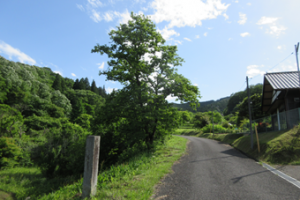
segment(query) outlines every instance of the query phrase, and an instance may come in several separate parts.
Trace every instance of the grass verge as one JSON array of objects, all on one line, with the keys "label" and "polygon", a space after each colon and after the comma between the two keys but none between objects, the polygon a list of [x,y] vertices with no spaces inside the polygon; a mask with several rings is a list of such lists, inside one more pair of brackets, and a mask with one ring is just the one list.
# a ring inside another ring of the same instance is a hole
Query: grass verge
[{"label": "grass verge", "polygon": [[253,149],[251,149],[251,135],[233,134],[223,134],[203,133],[200,131],[195,130],[192,134],[189,134],[191,129],[181,129],[177,130],[179,134],[190,135],[211,139],[217,140],[231,145],[236,148],[248,155],[258,160],[271,164],[288,165],[286,164],[299,165],[300,163],[300,126],[294,128],[290,130],[270,132],[263,133],[259,134],[260,152],[258,152],[258,147],[255,133],[253,136]]},{"label": "grass verge", "polygon": [[[173,164],[176,161],[185,153],[187,140],[180,137],[173,136],[164,144],[158,145],[154,153],[143,153],[139,156],[132,159],[126,163],[119,165],[113,166],[108,170],[99,173],[97,187],[97,195],[91,199],[149,199],[154,191],[154,187],[166,174],[170,172]],[[50,180],[43,178],[40,172],[37,168],[14,168],[12,169],[0,171],[0,191],[4,191],[7,193],[13,193],[14,199],[24,199],[30,196],[30,200],[37,199],[47,200],[66,199],[80,199],[83,179],[82,178],[74,183],[70,177],[69,184],[65,181],[63,186],[62,180],[52,180],[52,185]],[[53,191],[50,187],[54,187]]]}]

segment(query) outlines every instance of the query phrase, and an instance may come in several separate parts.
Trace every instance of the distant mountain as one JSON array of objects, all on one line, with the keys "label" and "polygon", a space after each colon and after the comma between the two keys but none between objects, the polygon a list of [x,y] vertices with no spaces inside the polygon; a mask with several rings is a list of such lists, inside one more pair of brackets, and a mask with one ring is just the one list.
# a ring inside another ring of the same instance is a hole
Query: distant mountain
[{"label": "distant mountain", "polygon": [[[229,96],[227,97],[221,98],[215,101],[213,100],[208,101],[200,102],[200,107],[197,108],[197,112],[217,111],[218,111],[222,114],[227,105],[230,98]],[[179,104],[173,103],[173,107],[179,108],[178,109],[183,111],[187,110],[192,112],[196,112],[189,106],[189,103]]]}]

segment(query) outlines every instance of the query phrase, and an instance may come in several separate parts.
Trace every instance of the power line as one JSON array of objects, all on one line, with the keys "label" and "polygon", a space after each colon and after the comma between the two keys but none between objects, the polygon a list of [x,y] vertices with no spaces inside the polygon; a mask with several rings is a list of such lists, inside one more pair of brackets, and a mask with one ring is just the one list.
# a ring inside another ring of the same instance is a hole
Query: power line
[{"label": "power line", "polygon": [[291,56],[294,52],[292,52],[292,53],[280,62],[274,66],[270,69],[268,71],[279,65],[281,63]]},{"label": "power line", "polygon": [[[268,70],[269,71],[275,67],[277,66],[288,58],[293,54],[295,53],[293,52],[284,59]],[[255,76],[250,78],[250,80],[253,79],[258,76],[262,74],[258,74]]]}]

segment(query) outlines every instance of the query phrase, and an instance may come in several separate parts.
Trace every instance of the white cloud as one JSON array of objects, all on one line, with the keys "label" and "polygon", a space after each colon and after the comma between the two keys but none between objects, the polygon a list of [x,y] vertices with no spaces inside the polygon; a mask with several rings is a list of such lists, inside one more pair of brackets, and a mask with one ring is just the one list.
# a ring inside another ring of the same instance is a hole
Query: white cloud
[{"label": "white cloud", "polygon": [[[116,12],[114,12],[115,16],[119,17],[119,23],[122,24],[128,23],[129,20],[131,20],[131,18],[130,14],[127,9],[122,13],[114,11]],[[139,13],[140,15],[140,12]]]},{"label": "white cloud", "polygon": [[88,5],[89,5],[95,8],[104,6],[104,5],[101,1],[97,0],[86,0],[88,1]]},{"label": "white cloud", "polygon": [[106,12],[104,15],[104,17],[105,21],[110,22],[108,21],[112,21],[114,16],[112,12]]},{"label": "white cloud", "polygon": [[95,22],[97,23],[101,21],[102,19],[100,15],[100,12],[95,11],[97,10],[92,9],[91,12],[90,18]]},{"label": "white cloud", "polygon": [[77,76],[73,73],[70,74],[75,77]]},{"label": "white cloud", "polygon": [[209,27],[206,29],[210,30],[214,28]]},{"label": "white cloud", "polygon": [[142,6],[142,10],[147,11],[148,9],[149,8],[143,7]]},{"label": "white cloud", "polygon": [[281,50],[282,48],[283,47],[279,45],[277,48],[277,49]]},{"label": "white cloud", "polygon": [[109,88],[105,88],[108,94],[109,92],[109,94],[112,93],[113,90],[119,90],[116,88],[107,87]]},{"label": "white cloud", "polygon": [[104,69],[104,64],[106,63],[103,62],[102,63],[98,63],[96,64],[100,67],[97,68],[101,69]]},{"label": "white cloud", "polygon": [[178,44],[182,44],[182,42],[178,40],[174,40],[174,41],[176,44],[177,45]]},{"label": "white cloud", "polygon": [[232,39],[233,38],[229,38],[228,41],[231,41]]},{"label": "white cloud", "polygon": [[257,26],[258,25],[273,24],[274,23],[278,20],[278,18],[266,17],[264,16],[257,22]]},{"label": "white cloud", "polygon": [[169,38],[174,35],[176,36],[179,36],[180,34],[176,32],[177,31],[171,29],[171,30],[166,27],[162,30],[157,29],[158,31],[162,36],[165,40],[172,40],[172,38]]},{"label": "white cloud", "polygon": [[201,37],[198,35],[196,35],[196,39],[199,39]]},{"label": "white cloud", "polygon": [[239,14],[240,20],[237,22],[242,25],[246,23],[247,19],[246,14],[240,13]]},{"label": "white cloud", "polygon": [[241,37],[251,36],[250,35],[250,33],[246,32],[244,33],[239,34],[241,35]]},{"label": "white cloud", "polygon": [[185,37],[184,39],[191,42],[192,40],[188,38]]},{"label": "white cloud", "polygon": [[225,20],[229,19],[229,17],[225,12],[223,15],[225,18]]},{"label": "white cloud", "polygon": [[0,53],[3,53],[9,56],[9,59],[12,59],[12,57],[17,57],[17,58],[21,63],[25,63],[32,64],[32,65],[36,64],[36,61],[29,56],[22,52],[18,49],[17,49],[2,41],[0,41]]},{"label": "white cloud", "polygon": [[84,11],[85,10],[83,6],[79,4],[76,4],[77,8],[81,10],[82,11]]},{"label": "white cloud", "polygon": [[247,70],[246,75],[250,77],[248,78],[251,78],[258,75],[264,75],[265,73],[266,72],[259,69],[260,68],[265,67],[262,65],[263,66],[255,65],[249,65],[248,67],[247,65]]},{"label": "white cloud", "polygon": [[54,73],[59,74],[62,76],[63,76],[62,72],[57,70],[58,71],[53,71]]},{"label": "white cloud", "polygon": [[154,22],[159,23],[165,21],[169,22],[168,27],[170,28],[175,26],[180,27],[189,26],[193,27],[202,25],[202,21],[205,20],[214,19],[223,14],[227,9],[230,4],[226,4],[221,2],[221,0],[209,0],[205,1],[205,3],[201,0],[188,0],[184,1],[180,0],[172,0],[174,1],[166,0],[155,0],[151,3],[151,7],[156,11],[151,17]]},{"label": "white cloud", "polygon": [[249,6],[253,5],[251,3],[247,3],[248,7]]},{"label": "white cloud", "polygon": [[208,34],[206,31],[203,35],[206,37]]},{"label": "white cloud", "polygon": [[[265,29],[266,33],[277,36],[278,38],[287,28],[281,25],[279,25],[276,23],[278,19],[279,18],[271,17],[267,17],[263,16],[257,23],[257,25],[265,25],[266,27]],[[261,29],[263,29],[262,26]]]},{"label": "white cloud", "polygon": [[238,2],[240,1],[236,0],[235,3],[240,3]]},{"label": "white cloud", "polygon": [[171,102],[175,102],[177,97],[173,97],[170,95],[169,94],[166,98],[166,100],[170,103]]},{"label": "white cloud", "polygon": [[195,83],[194,86],[198,86],[199,85]]}]

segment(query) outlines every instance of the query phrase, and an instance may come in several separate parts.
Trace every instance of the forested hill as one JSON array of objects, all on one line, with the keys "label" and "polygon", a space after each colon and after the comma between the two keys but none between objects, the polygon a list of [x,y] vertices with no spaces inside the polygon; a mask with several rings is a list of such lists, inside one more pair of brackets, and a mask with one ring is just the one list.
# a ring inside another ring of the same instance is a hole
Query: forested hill
[{"label": "forested hill", "polygon": [[[221,114],[224,111],[227,105],[230,98],[231,97],[225,97],[220,99],[219,99],[215,101],[214,100],[208,101],[200,102],[200,107],[197,108],[197,112],[202,112],[215,111],[219,111]],[[190,106],[189,107],[189,103],[179,104],[173,103],[173,106],[183,111],[187,110],[190,111],[194,112]]]}]

